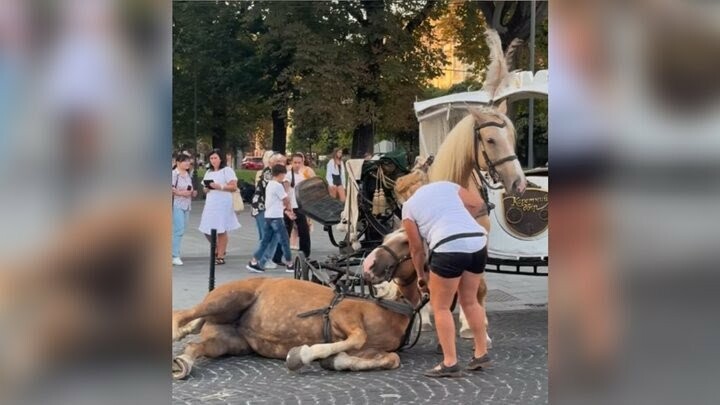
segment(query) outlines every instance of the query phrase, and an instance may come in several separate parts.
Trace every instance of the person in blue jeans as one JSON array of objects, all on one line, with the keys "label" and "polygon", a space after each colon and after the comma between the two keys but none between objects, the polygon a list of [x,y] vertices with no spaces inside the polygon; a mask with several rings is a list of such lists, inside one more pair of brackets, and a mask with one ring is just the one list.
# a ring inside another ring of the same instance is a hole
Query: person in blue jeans
[{"label": "person in blue jeans", "polygon": [[173,214],[172,264],[178,266],[183,265],[180,255],[181,240],[188,222],[191,208],[191,199],[197,195],[197,191],[193,189],[191,175],[190,177],[189,170],[191,162],[190,157],[180,152],[176,159],[176,168],[172,172],[172,188],[173,202],[172,206]]},{"label": "person in blue jeans", "polygon": [[246,267],[250,271],[258,273],[264,273],[264,261],[269,255],[271,249],[274,250],[279,242],[283,253],[283,257],[287,271],[292,271],[292,258],[289,243],[289,238],[284,221],[284,213],[294,221],[295,215],[292,209],[290,199],[283,183],[287,170],[286,166],[281,164],[276,164],[271,168],[272,180],[266,185],[265,204],[265,225],[262,239],[258,248],[254,253],[252,258]]},{"label": "person in blue jeans", "polygon": [[[271,170],[274,165],[279,164],[285,165],[286,161],[286,157],[281,153],[270,151],[266,151],[263,157],[263,161],[265,166],[263,170],[256,173],[256,190],[252,200],[252,206],[251,215],[255,218],[258,231],[258,241],[262,240],[265,224],[265,194],[267,185],[272,179],[272,175]],[[274,256],[273,260],[266,259],[262,260],[265,264],[265,269],[275,269],[282,259],[282,250],[278,244],[276,252],[271,250],[269,254]]]}]

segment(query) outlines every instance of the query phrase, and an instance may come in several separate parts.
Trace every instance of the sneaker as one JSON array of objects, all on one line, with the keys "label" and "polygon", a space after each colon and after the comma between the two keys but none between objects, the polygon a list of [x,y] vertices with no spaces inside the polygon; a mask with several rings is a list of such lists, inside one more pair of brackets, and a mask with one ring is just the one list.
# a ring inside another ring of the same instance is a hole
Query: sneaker
[{"label": "sneaker", "polygon": [[184,264],[180,258],[178,257],[173,257],[172,262],[172,264],[178,266],[182,266]]},{"label": "sneaker", "polygon": [[462,371],[457,363],[450,367],[446,367],[441,361],[437,366],[431,369],[424,372],[423,374],[428,377],[438,378],[441,377],[449,377],[453,378],[462,376]]},{"label": "sneaker", "polygon": [[267,270],[271,269],[275,269],[278,267],[277,264],[272,261],[268,261],[264,266],[264,269]]},{"label": "sneaker", "polygon": [[248,263],[245,268],[252,272],[259,273],[264,273],[264,269],[260,267],[258,263],[253,264],[252,262],[248,262]]},{"label": "sneaker", "polygon": [[285,272],[288,273],[295,273],[294,264],[290,263],[292,264],[286,264],[286,268]]},{"label": "sneaker", "polygon": [[478,358],[473,357],[473,358],[468,364],[466,367],[466,370],[476,370],[481,369],[490,365],[491,363],[491,357],[486,352],[486,354]]}]

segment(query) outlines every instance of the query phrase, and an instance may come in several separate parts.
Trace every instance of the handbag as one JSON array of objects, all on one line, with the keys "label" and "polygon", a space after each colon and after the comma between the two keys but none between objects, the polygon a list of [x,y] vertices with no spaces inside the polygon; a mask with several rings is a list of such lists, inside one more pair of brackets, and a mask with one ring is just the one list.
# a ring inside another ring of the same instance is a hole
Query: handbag
[{"label": "handbag", "polygon": [[[237,190],[232,192],[231,191],[233,209],[236,213],[244,210],[244,203],[241,196],[240,192],[239,179],[237,185]],[[227,182],[227,173],[224,171],[223,174]],[[225,170],[232,170],[227,167],[223,169]]]},{"label": "handbag", "polygon": [[232,194],[233,210],[236,212],[240,212],[244,210],[244,203],[241,196],[239,189],[231,193]]}]

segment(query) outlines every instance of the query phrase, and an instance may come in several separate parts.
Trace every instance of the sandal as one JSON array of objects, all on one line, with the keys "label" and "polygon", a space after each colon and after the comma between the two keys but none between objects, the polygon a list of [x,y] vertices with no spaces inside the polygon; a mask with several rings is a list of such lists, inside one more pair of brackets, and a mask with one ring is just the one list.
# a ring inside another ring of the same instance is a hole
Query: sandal
[{"label": "sandal", "polygon": [[224,258],[218,257],[216,257],[215,262],[216,265],[224,265],[225,263],[225,262]]},{"label": "sandal", "polygon": [[454,378],[462,376],[462,372],[458,364],[448,367],[441,362],[438,365],[431,369],[424,372],[423,374],[428,377],[438,378],[441,377],[449,377]]}]

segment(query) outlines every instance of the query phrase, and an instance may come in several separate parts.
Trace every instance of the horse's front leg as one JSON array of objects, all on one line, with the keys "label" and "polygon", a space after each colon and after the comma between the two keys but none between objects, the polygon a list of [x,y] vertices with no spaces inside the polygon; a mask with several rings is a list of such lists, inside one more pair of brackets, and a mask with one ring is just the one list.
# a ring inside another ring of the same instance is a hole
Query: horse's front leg
[{"label": "horse's front leg", "polygon": [[348,334],[348,338],[342,341],[332,343],[316,344],[311,346],[305,345],[292,348],[288,353],[286,359],[286,366],[293,371],[297,370],[319,359],[324,359],[333,355],[350,350],[359,350],[364,346],[367,340],[367,334],[362,328],[357,327]]},{"label": "horse's front leg", "polygon": [[359,371],[383,369],[397,369],[400,365],[400,359],[397,353],[391,352],[382,352],[372,349],[351,355],[344,352],[338,353],[339,354],[320,360],[320,366],[328,370],[345,371],[343,370]]}]

